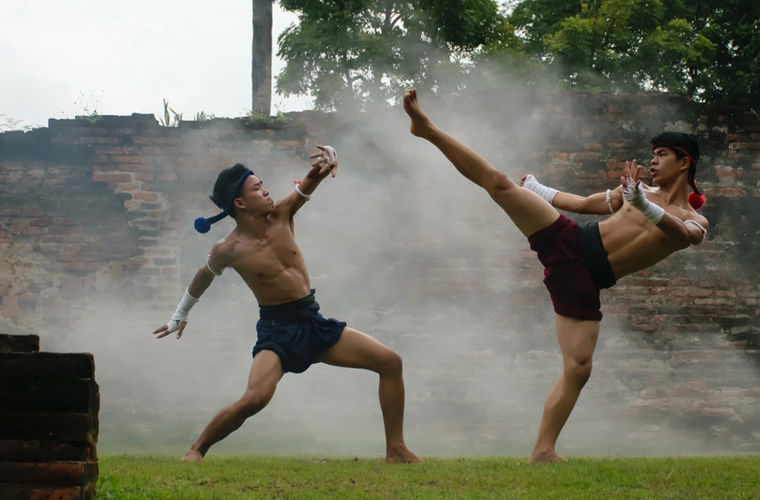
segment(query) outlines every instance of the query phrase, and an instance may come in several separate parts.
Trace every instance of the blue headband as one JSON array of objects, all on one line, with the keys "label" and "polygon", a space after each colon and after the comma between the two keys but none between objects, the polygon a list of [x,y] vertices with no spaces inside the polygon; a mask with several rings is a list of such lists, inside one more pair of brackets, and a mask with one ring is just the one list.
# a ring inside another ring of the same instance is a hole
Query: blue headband
[{"label": "blue headband", "polygon": [[235,200],[239,195],[245,181],[250,175],[254,175],[254,171],[248,170],[241,178],[238,183],[227,207],[221,213],[209,218],[199,217],[195,219],[194,224],[195,229],[200,233],[207,233],[210,229],[212,224],[224,218],[229,214]]}]

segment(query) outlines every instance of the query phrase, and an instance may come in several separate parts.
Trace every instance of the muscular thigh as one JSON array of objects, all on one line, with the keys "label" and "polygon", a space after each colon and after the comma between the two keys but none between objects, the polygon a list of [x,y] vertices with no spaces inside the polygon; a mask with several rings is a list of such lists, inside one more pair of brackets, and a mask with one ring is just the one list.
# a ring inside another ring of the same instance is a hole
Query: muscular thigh
[{"label": "muscular thigh", "polygon": [[345,367],[360,368],[375,370],[390,359],[396,356],[395,352],[372,337],[349,327],[345,327],[339,341],[319,356],[316,360],[332,365]]},{"label": "muscular thigh", "polygon": [[524,236],[529,237],[536,232],[549,226],[559,217],[559,213],[552,205],[536,194],[511,182],[509,188],[497,190],[492,194],[492,198],[507,214]]},{"label": "muscular thigh", "polygon": [[597,342],[600,322],[592,320],[582,320],[558,314],[556,317],[556,321],[558,340],[563,357],[568,358],[583,363],[591,360]]},{"label": "muscular thigh", "polygon": [[261,350],[256,355],[253,360],[250,371],[246,392],[271,396],[274,392],[277,385],[283,374],[280,360],[278,355],[274,352],[270,350]]}]

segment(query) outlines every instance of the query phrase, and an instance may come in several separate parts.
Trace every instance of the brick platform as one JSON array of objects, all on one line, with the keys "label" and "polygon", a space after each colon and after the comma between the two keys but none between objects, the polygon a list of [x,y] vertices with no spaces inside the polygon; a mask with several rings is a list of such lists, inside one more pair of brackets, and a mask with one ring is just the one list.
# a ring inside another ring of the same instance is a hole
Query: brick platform
[{"label": "brick platform", "polygon": [[99,389],[94,377],[94,360],[92,354],[39,352],[39,338],[33,335],[17,336],[0,334],[0,498],[5,500],[54,498],[60,500],[93,498],[98,474],[96,447],[98,431]]}]

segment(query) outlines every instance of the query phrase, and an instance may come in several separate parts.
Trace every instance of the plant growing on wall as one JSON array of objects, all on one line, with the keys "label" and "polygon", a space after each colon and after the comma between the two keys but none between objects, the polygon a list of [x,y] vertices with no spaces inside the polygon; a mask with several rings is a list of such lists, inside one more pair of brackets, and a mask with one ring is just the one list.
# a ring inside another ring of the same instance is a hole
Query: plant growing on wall
[{"label": "plant growing on wall", "polygon": [[163,117],[159,119],[160,126],[171,127],[177,127],[182,119],[183,116],[182,113],[178,113],[173,109],[169,107],[169,103],[164,97],[163,102]]}]

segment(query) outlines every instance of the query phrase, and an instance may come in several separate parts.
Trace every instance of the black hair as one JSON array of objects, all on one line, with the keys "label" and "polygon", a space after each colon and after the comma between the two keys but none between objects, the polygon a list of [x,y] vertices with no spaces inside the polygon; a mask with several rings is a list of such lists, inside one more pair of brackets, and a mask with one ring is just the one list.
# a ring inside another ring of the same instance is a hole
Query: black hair
[{"label": "black hair", "polygon": [[210,198],[220,209],[228,211],[230,216],[235,217],[234,205],[233,205],[235,190],[242,176],[248,172],[248,168],[242,164],[238,163],[220,172],[218,176],[213,189],[213,193]]},{"label": "black hair", "polygon": [[687,133],[669,131],[665,131],[658,134],[649,141],[653,149],[660,147],[666,147],[674,151],[677,158],[689,157],[690,161],[687,177],[688,182],[694,192],[689,197],[689,202],[695,209],[701,207],[705,201],[705,197],[697,187],[695,179],[696,169],[700,154],[699,143],[696,135]]}]

